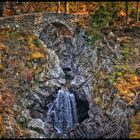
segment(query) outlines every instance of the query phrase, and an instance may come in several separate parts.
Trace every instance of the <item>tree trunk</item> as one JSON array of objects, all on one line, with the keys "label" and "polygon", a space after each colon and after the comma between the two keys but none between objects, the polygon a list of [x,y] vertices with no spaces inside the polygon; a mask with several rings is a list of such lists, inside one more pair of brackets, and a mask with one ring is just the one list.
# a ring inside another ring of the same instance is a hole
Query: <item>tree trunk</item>
[{"label": "tree trunk", "polygon": [[136,20],[138,23],[139,19],[139,4],[137,0],[137,11]]},{"label": "tree trunk", "polygon": [[125,5],[126,9],[125,7],[126,12],[126,24],[128,24],[128,2],[127,0]]},{"label": "tree trunk", "polygon": [[69,2],[65,2],[65,13],[69,13]]},{"label": "tree trunk", "polygon": [[0,16],[3,17],[4,13],[4,2],[0,2]]},{"label": "tree trunk", "polygon": [[57,13],[60,13],[61,12],[60,8],[61,4],[59,0],[57,3]]}]

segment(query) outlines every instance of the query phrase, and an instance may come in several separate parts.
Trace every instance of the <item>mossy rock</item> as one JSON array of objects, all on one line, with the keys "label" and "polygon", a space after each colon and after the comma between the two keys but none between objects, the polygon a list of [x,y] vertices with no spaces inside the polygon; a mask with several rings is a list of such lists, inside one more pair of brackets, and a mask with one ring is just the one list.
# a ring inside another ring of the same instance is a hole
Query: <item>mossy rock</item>
[{"label": "mossy rock", "polygon": [[27,126],[27,121],[26,117],[25,117],[21,115],[19,116],[18,116],[17,120],[21,127],[24,128]]}]

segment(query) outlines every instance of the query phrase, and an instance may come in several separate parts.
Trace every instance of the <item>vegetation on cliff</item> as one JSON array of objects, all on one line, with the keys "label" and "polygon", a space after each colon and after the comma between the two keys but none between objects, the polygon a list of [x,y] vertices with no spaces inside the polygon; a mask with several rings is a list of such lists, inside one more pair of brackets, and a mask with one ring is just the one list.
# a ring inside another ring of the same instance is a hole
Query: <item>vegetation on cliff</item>
[{"label": "vegetation on cliff", "polygon": [[[51,12],[56,12],[76,13],[76,10],[81,9],[80,14],[86,14],[91,13],[91,21],[90,26],[87,30],[87,32],[91,37],[91,42],[90,42],[92,49],[97,50],[97,64],[92,72],[94,77],[93,91],[92,90],[91,96],[99,108],[103,110],[104,114],[111,114],[113,107],[113,102],[117,100],[124,103],[127,108],[135,108],[133,117],[130,114],[130,123],[129,138],[140,138],[140,113],[139,108],[140,82],[140,63],[139,59],[140,55],[140,32],[138,10],[138,3],[132,3],[132,5],[125,3],[108,3],[104,2],[98,4],[94,2],[85,3],[75,2],[67,3],[61,2],[61,6],[59,2],[54,6],[50,2],[46,2],[46,6],[43,2],[37,3],[28,2],[26,3],[16,3],[16,10],[14,10],[13,5],[8,5],[13,9],[9,13],[9,9],[5,7],[5,16],[15,15],[18,11],[18,8],[22,10],[19,13],[39,12],[46,11],[46,9]],[[0,29],[0,138],[11,137],[29,137],[28,129],[26,129],[26,120],[17,117],[23,110],[21,102],[22,97],[29,91],[30,91],[35,87],[41,84],[41,79],[46,82],[48,77],[42,77],[41,73],[48,73],[48,52],[43,42],[36,36],[22,31],[18,31],[12,28],[7,28],[3,29]],[[42,9],[40,5],[44,5]],[[122,131],[119,127],[118,130]],[[126,5],[126,11],[124,10]],[[111,136],[115,138],[115,135]]]},{"label": "vegetation on cliff", "polygon": [[[17,102],[20,102],[20,97],[22,97],[25,91],[27,91],[31,90],[33,86],[37,84],[39,75],[41,71],[47,71],[47,63],[46,59],[47,57],[47,53],[46,48],[45,48],[43,43],[35,36],[31,34],[26,33],[14,30],[15,29],[1,29],[0,34],[1,37],[0,42],[0,88],[0,107],[0,124],[1,122],[0,129],[0,135],[1,137],[5,137],[7,132],[8,133],[8,137],[16,137],[14,136],[19,137],[23,135],[23,134],[26,135],[24,131],[20,130],[19,124],[14,123],[14,121],[17,121],[17,114],[19,114],[19,110],[14,107]],[[12,129],[10,135],[10,128],[8,127],[14,127],[12,128],[16,130],[14,135]],[[22,104],[18,103],[19,107]]]}]

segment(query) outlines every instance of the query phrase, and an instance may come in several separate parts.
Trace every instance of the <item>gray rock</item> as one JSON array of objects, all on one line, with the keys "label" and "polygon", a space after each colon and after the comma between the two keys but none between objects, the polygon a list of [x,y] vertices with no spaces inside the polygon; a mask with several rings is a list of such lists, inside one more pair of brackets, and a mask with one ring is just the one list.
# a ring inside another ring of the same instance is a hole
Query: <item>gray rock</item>
[{"label": "gray rock", "polygon": [[61,78],[62,79],[58,79],[58,82],[61,84],[65,84],[66,82],[66,80]]},{"label": "gray rock", "polygon": [[24,103],[27,108],[30,108],[35,105],[35,102],[32,100],[28,100],[28,101]]},{"label": "gray rock", "polygon": [[[43,120],[44,115],[40,112],[38,111],[34,108],[34,110],[33,108],[31,112],[30,113],[31,117],[35,119],[39,118],[39,119]],[[39,111],[39,108],[38,109]]]},{"label": "gray rock", "polygon": [[55,52],[53,50],[49,49],[48,50],[48,55],[49,53],[48,60],[48,65],[49,63],[48,68],[47,77],[51,79],[52,78],[57,78],[64,75],[62,68],[60,67],[60,63],[59,58]]},{"label": "gray rock", "polygon": [[56,131],[52,125],[47,122],[46,122],[43,129],[44,129],[45,135],[47,138],[52,138],[55,133],[56,135]]},{"label": "gray rock", "polygon": [[31,120],[28,124],[28,128],[29,128],[38,132],[42,134],[44,134],[44,129],[43,131],[44,126],[44,122],[40,119],[31,119]]},{"label": "gray rock", "polygon": [[30,119],[31,118],[30,113],[30,111],[28,109],[24,109],[21,113],[21,115],[25,117],[26,119]]},{"label": "gray rock", "polygon": [[46,86],[49,87],[47,86],[51,87],[56,86],[60,87],[62,86],[58,83],[57,79],[50,79],[52,80],[48,80],[45,84],[45,86]]},{"label": "gray rock", "polygon": [[35,131],[31,130],[27,131],[30,133],[30,138],[45,138],[45,136]]},{"label": "gray rock", "polygon": [[82,76],[78,75],[80,76],[75,76],[75,77],[71,82],[70,84],[76,86],[78,86],[85,82],[85,80],[86,80],[84,76]]},{"label": "gray rock", "polygon": [[[40,95],[45,96],[46,96],[46,97],[50,95],[51,93],[45,90],[45,91],[41,89],[38,87],[37,86],[34,90],[34,92]],[[47,86],[46,85],[45,83],[43,87]],[[40,96],[39,98],[36,98],[40,100]],[[34,93],[33,92],[33,94],[34,94]]]}]

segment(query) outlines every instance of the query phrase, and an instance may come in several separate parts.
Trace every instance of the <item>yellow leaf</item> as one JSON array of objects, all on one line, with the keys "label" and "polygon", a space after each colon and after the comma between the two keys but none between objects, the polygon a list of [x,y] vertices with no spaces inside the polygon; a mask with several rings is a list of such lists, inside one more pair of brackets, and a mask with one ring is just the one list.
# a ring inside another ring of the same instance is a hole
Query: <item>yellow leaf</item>
[{"label": "yellow leaf", "polygon": [[46,57],[45,56],[45,55],[39,52],[35,52],[37,53],[32,53],[31,55],[32,59],[38,59]]},{"label": "yellow leaf", "polygon": [[28,47],[32,50],[34,50],[36,48],[34,44],[30,44]]}]

